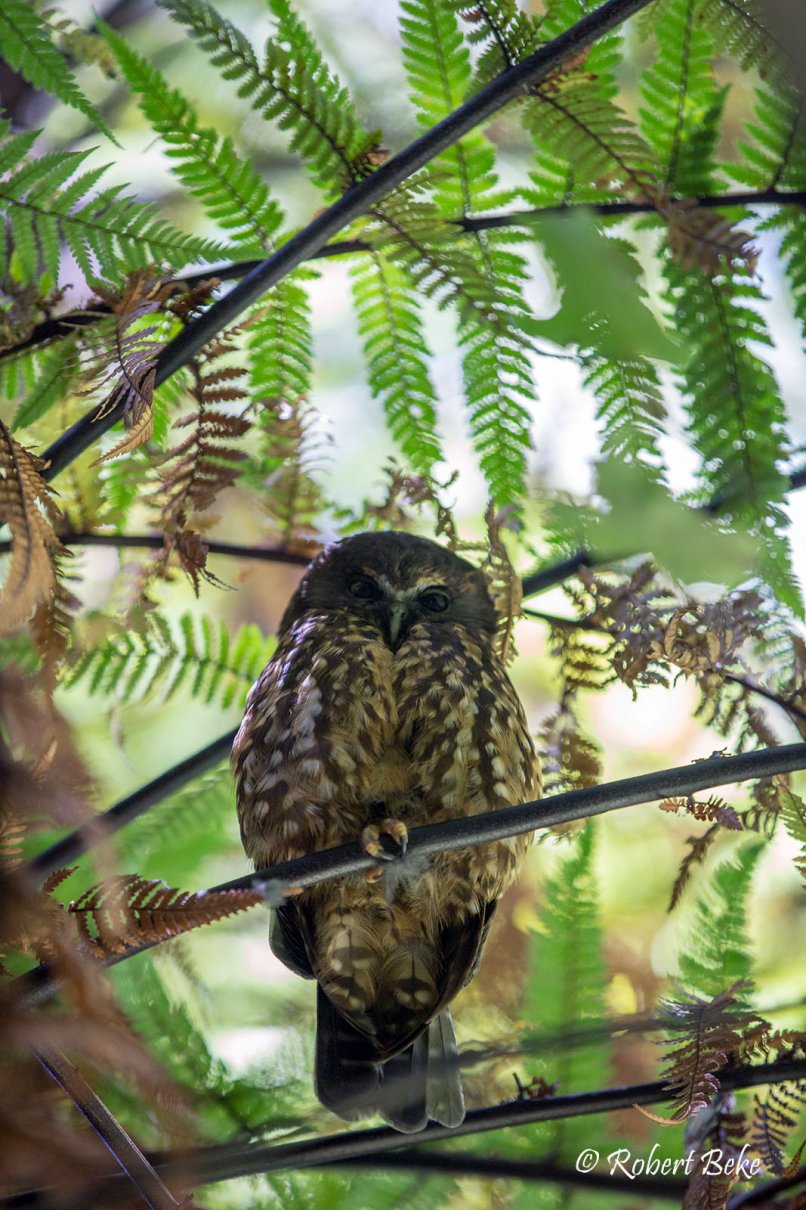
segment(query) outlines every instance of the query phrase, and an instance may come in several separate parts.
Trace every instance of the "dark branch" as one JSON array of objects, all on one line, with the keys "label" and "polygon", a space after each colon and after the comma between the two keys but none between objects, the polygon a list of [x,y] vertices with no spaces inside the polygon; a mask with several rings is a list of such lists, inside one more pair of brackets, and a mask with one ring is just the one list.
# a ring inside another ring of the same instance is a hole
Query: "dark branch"
[{"label": "dark branch", "polygon": [[[655,212],[656,206],[649,202],[595,202],[569,203],[485,216],[466,216],[448,221],[464,231],[474,232],[522,226],[529,227],[546,218],[560,217],[583,208],[603,216],[620,217]],[[98,301],[91,310],[79,309],[60,316],[50,317],[34,327],[24,341],[0,351],[1,361],[95,323],[110,312],[108,304]],[[806,207],[806,192],[773,190],[751,191],[699,196],[695,199],[698,206],[706,209],[737,206],[797,205]],[[239,280],[263,264],[261,260],[252,259],[203,268],[186,274],[177,274],[172,280],[191,288],[213,277],[223,281]],[[371,250],[369,245],[358,239],[328,242],[307,259],[313,260],[335,258]]]},{"label": "dark branch", "polygon": [[38,1048],[35,1052],[37,1059],[70,1098],[117,1162],[121,1170],[153,1210],[175,1210],[178,1204],[141,1150],[76,1068],[63,1053],[53,1048]]},{"label": "dark branch", "polygon": [[162,800],[220,762],[229,754],[236,733],[234,729],[173,767],[39,854],[31,860],[29,867],[35,877],[42,878],[68,864]]},{"label": "dark branch", "polygon": [[[179,1156],[151,1157],[157,1170],[168,1179],[177,1182],[191,1181],[202,1184],[269,1172],[338,1163],[346,1165],[360,1157],[385,1156],[389,1151],[411,1148],[412,1137],[385,1127],[353,1131],[273,1146],[259,1144],[229,1144],[214,1146]],[[529,1100],[523,1099],[468,1112],[461,1126],[452,1129],[433,1123],[416,1136],[418,1146],[442,1139],[459,1137],[541,1121],[556,1120],[669,1101],[668,1085],[660,1080],[651,1083]],[[806,1060],[791,1060],[750,1067],[725,1068],[719,1072],[720,1087],[729,1090],[806,1078]]]},{"label": "dark branch", "polygon": [[[212,305],[207,312],[191,324],[164,348],[157,363],[156,384],[161,384],[286,275],[325,246],[329,240],[456,141],[546,77],[553,69],[643,8],[650,0],[609,0],[524,61],[504,71],[457,110],[376,169],[374,173],[358,183],[240,281],[227,296]],[[46,477],[51,480],[123,416],[123,399],[113,406],[94,407],[45,451]]]},{"label": "dark branch", "polygon": [[[279,547],[247,546],[205,538],[205,544],[209,553],[240,558],[294,565],[304,567],[310,562],[310,556]],[[94,533],[73,532],[59,535],[60,541],[67,546],[109,546],[131,548],[164,549],[165,542],[162,534],[144,534]],[[8,553],[11,548],[11,540],[0,541],[0,554]]]},{"label": "dark branch", "polygon": [[[521,1160],[509,1157],[476,1155],[472,1152],[446,1151],[437,1148],[429,1149],[412,1148],[398,1153],[389,1151],[383,1155],[382,1169],[410,1170],[487,1179],[503,1179],[552,1184],[571,1189],[630,1194],[633,1198],[648,1197],[680,1204],[687,1186],[686,1180],[611,1175],[606,1172],[584,1172],[547,1160]],[[340,1168],[378,1168],[377,1156],[355,1156],[332,1166]]]},{"label": "dark branch", "polygon": [[[669,797],[681,797],[718,786],[806,769],[806,742],[724,757],[719,756],[683,766],[556,795],[538,801],[413,829],[410,834],[405,862],[441,852],[493,841]],[[314,853],[209,888],[210,893],[257,888],[264,890],[268,903],[277,902],[292,887],[308,887],[335,877],[342,877],[374,867],[377,863],[357,842]],[[140,813],[139,804],[170,791],[163,789],[168,778],[173,790],[180,769],[183,784],[194,776],[193,761],[203,758],[210,767],[232,743],[232,732],[101,815],[91,828],[78,829],[31,862],[37,876],[65,864],[65,853],[72,859],[98,840]],[[6,986],[6,994],[24,997],[29,1007],[51,998],[56,988],[48,967],[42,965]],[[161,943],[148,942],[110,957],[107,964],[114,965]]]},{"label": "dark branch", "polygon": [[[728,1200],[727,1210],[742,1210],[746,1207],[756,1206],[765,1207],[771,1207],[777,1204],[773,1200],[778,1194],[806,1182],[806,1164],[791,1175],[777,1178],[763,1183],[752,1190],[735,1194]],[[792,1210],[796,1210],[795,1203],[786,1203],[792,1206]]]}]

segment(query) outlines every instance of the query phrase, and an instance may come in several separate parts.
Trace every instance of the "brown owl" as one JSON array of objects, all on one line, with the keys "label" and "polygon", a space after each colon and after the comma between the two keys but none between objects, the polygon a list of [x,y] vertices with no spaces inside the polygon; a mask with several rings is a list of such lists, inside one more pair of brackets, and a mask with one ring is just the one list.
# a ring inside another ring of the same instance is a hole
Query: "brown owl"
[{"label": "brown owl", "polygon": [[[536,798],[540,791],[539,766],[521,705],[494,647],[497,617],[482,573],[456,555],[421,537],[392,532],[353,536],[327,547],[308,569],[281,620],[277,650],[252,689],[232,754],[243,846],[257,868],[356,840],[382,858],[381,833],[389,833],[404,849],[406,828],[484,812]],[[318,981],[315,1087],[322,1104],[348,1120],[378,1111],[398,1130],[417,1131],[431,1118],[451,1127],[464,1119],[464,1105],[449,1003],[474,974],[497,900],[514,879],[529,840],[517,838],[387,865],[385,876],[374,880],[363,875],[321,883],[286,901],[272,916],[271,943],[275,953],[291,970]]]}]

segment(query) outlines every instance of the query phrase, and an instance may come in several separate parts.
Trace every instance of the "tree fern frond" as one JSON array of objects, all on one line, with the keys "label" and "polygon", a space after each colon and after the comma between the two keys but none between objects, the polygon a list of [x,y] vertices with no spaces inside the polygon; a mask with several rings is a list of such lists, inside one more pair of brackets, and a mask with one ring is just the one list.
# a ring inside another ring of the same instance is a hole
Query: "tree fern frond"
[{"label": "tree fern frond", "polygon": [[5,633],[29,618],[38,605],[52,599],[56,584],[54,564],[55,556],[63,549],[52,526],[57,514],[50,490],[41,475],[42,463],[13,438],[4,424],[0,420],[0,522],[8,525],[11,533],[11,557],[5,580],[0,591],[0,632]]},{"label": "tree fern frond", "polygon": [[[605,979],[595,859],[595,825],[589,820],[574,842],[571,852],[563,861],[558,873],[547,881],[541,915],[543,926],[532,938],[529,959],[529,982],[520,1011],[527,1021],[540,1023],[540,1031],[563,1033],[581,1023],[605,1017]],[[610,1079],[610,1040],[606,1039],[586,1046],[561,1048],[541,1065],[542,1073],[568,1093],[594,1086],[607,1085]],[[552,1146],[571,1148],[585,1131],[583,1122],[571,1120],[547,1127]],[[528,1048],[529,1033],[523,1038]]]},{"label": "tree fern frond", "polygon": [[539,24],[535,19],[520,10],[514,0],[483,0],[469,8],[463,0],[453,0],[461,16],[468,26],[468,39],[471,45],[482,45],[483,49],[476,67],[475,87],[480,88],[504,70],[532,54],[544,41]]},{"label": "tree fern frond", "polygon": [[592,350],[583,350],[580,359],[585,375],[584,384],[593,391],[597,401],[597,418],[602,426],[602,452],[606,455],[635,460],[648,453],[659,465],[662,461],[658,442],[664,431],[666,412],[661,385],[656,367],[650,360],[637,358],[613,359],[599,355]]},{"label": "tree fern frond", "polygon": [[801,1121],[806,1103],[806,1090],[801,1083],[787,1081],[769,1088],[764,1096],[757,1095],[754,1099],[754,1111],[750,1133],[750,1144],[754,1152],[759,1155],[766,1171],[785,1176],[794,1176],[806,1145],[806,1141],[801,1143],[792,1160],[787,1164],[783,1149],[788,1146],[790,1135]]},{"label": "tree fern frond", "polygon": [[200,124],[188,101],[155,68],[139,55],[125,39],[101,21],[100,26],[113,51],[131,89],[140,94],[140,107],[154,129],[164,140],[177,177],[193,195],[199,198],[209,216],[220,225],[242,256],[250,251],[257,256],[271,247],[283,220],[282,212],[267,186],[249,161],[239,156],[230,138],[222,138],[213,130]]},{"label": "tree fern frond", "polygon": [[718,52],[737,59],[745,69],[779,67],[788,61],[788,53],[765,22],[763,5],[756,0],[704,0],[700,19],[706,24],[712,33]]},{"label": "tree fern frond", "polygon": [[698,899],[686,942],[679,950],[679,980],[687,990],[709,998],[721,994],[727,985],[747,984],[751,975],[751,960],[746,933],[747,903],[751,889],[753,871],[764,846],[762,842],[755,841],[742,847],[732,861],[720,865],[711,879],[703,896]]},{"label": "tree fern frond", "polygon": [[753,118],[745,127],[747,137],[741,143],[742,161],[738,164],[731,164],[728,169],[734,178],[744,184],[760,189],[803,189],[806,178],[806,99],[796,88],[780,82],[774,89],[765,84],[757,89]]},{"label": "tree fern frond", "polygon": [[713,40],[701,18],[704,0],[667,0],[659,6],[653,28],[658,50],[657,60],[641,77],[642,105],[640,111],[641,128],[664,170],[662,177],[666,189],[680,194],[694,196],[711,191],[714,168],[713,162],[726,90],[718,88],[711,70],[714,49]]},{"label": "tree fern frond", "polygon": [[308,398],[311,392],[312,342],[310,294],[305,284],[314,274],[306,268],[286,277],[274,288],[266,301],[261,303],[247,329],[247,349],[250,395],[257,400],[282,401],[289,403]]},{"label": "tree fern frond", "polygon": [[42,352],[39,356],[34,355],[31,359],[34,374],[26,392],[15,413],[12,424],[13,429],[28,427],[43,417],[53,405],[67,394],[76,370],[76,341],[68,337]]},{"label": "tree fern frond", "polygon": [[4,59],[32,85],[53,95],[67,105],[79,111],[114,143],[115,139],[101,115],[79,88],[65,58],[55,45],[48,25],[28,0],[4,0],[0,10],[0,42],[2,42]]},{"label": "tree fern frond", "polygon": [[305,27],[282,0],[274,8],[279,18],[276,37],[267,39],[262,66],[245,36],[203,0],[159,0],[178,21],[184,23],[226,78],[239,81],[238,94],[249,97],[253,108],[289,134],[290,147],[304,160],[315,182],[329,194],[340,193],[371,169],[370,157],[378,135],[362,131],[348,93],[328,70]]},{"label": "tree fern frond", "polygon": [[672,1096],[671,1105],[673,1113],[670,1123],[679,1123],[706,1109],[719,1091],[720,1083],[717,1074],[739,1051],[744,1031],[757,1022],[758,1018],[737,1002],[736,995],[750,987],[739,981],[708,1000],[681,991],[677,1000],[661,1000],[660,1008],[665,1030],[670,1036],[664,1076]]},{"label": "tree fern frond", "polygon": [[776,533],[782,524],[781,506],[787,482],[782,470],[788,453],[785,432],[786,415],[771,368],[752,351],[749,343],[769,345],[771,341],[765,322],[754,304],[761,299],[761,291],[754,281],[734,276],[711,279],[695,270],[687,270],[669,261],[666,268],[670,300],[674,308],[675,325],[689,358],[680,375],[689,417],[689,430],[702,460],[700,475],[704,498],[719,498],[721,514],[757,529],[766,542],[769,571],[782,598],[797,608],[797,594],[793,599],[786,547]]},{"label": "tree fern frond", "polygon": [[383,401],[391,433],[411,467],[426,475],[441,457],[439,439],[436,432],[436,398],[427,363],[429,354],[422,327],[419,307],[404,273],[379,252],[373,252],[354,268],[352,274],[353,294],[362,338],[372,394]]},{"label": "tree fern frond", "polygon": [[132,821],[115,839],[119,863],[125,867],[135,861],[144,877],[162,876],[174,882],[192,876],[203,859],[220,854],[227,844],[227,827],[235,817],[234,788],[228,760],[163,800],[147,813]]},{"label": "tree fern frond", "polygon": [[[151,208],[121,194],[121,186],[114,186],[97,193],[94,188],[106,169],[98,168],[73,176],[89,152],[50,153],[24,164],[0,180],[0,216],[4,211],[10,228],[0,242],[3,255],[2,273],[9,273],[10,254],[14,251],[26,280],[35,279],[42,270],[57,278],[64,240],[88,280],[100,276],[114,281],[124,269],[145,268],[151,263],[181,266],[191,260],[221,258],[221,245],[176,231]],[[19,135],[3,149],[19,147]]]},{"label": "tree fern frond", "polygon": [[147,880],[136,874],[115,876],[91,888],[69,904],[68,911],[75,916],[81,941],[95,957],[105,958],[150,941],[161,941],[248,909],[263,901],[262,893],[251,888],[219,892],[184,892],[168,886],[160,880]]},{"label": "tree fern frond", "polygon": [[123,705],[155,698],[166,702],[184,687],[192,697],[225,708],[243,702],[250,686],[266,663],[275,645],[273,640],[265,640],[256,626],[244,624],[232,638],[225,623],[184,613],[172,624],[156,612],[152,612],[143,632],[119,629],[85,651],[77,653],[64,679],[68,688],[80,683],[87,694],[112,696]]}]

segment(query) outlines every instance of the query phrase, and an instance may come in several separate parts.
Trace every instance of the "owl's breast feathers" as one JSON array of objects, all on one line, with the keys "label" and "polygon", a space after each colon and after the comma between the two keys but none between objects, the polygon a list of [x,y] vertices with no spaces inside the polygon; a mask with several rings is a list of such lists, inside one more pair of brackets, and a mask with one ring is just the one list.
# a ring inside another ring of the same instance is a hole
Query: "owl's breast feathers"
[{"label": "owl's breast feathers", "polygon": [[[398,816],[410,827],[488,811],[535,798],[540,792],[539,767],[521,705],[490,642],[453,623],[418,623],[396,652],[387,646],[378,627],[346,610],[303,613],[283,636],[275,654],[249,695],[247,711],[232,752],[243,846],[258,868],[355,840],[372,817]],[[370,884],[362,877],[324,882],[293,899],[279,914],[287,945],[280,938],[275,948],[291,966],[290,949],[307,954],[311,972],[346,1019],[373,1043],[379,1055],[395,1055],[419,1033],[472,975],[494,903],[514,878],[529,839],[517,838],[440,854],[410,879],[401,879],[387,897],[382,883]]]}]

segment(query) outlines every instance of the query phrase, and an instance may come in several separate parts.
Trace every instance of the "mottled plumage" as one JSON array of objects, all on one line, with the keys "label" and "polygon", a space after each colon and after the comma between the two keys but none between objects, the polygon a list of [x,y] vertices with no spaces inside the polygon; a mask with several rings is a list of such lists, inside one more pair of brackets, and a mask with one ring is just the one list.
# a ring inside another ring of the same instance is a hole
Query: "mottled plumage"
[{"label": "mottled plumage", "polygon": [[[497,619],[481,572],[431,541],[402,533],[361,534],[330,546],[312,563],[283,616],[277,650],[252,690],[232,755],[244,849],[258,868],[358,839],[366,825],[396,818],[410,828],[535,799],[540,791],[539,768],[522,707],[493,646]],[[289,900],[276,913],[271,932],[272,948],[293,971],[318,981],[316,1085],[321,1101],[348,1119],[379,1110],[400,1130],[420,1130],[429,1117],[457,1125],[464,1112],[448,1003],[473,975],[496,901],[514,878],[529,840],[518,838],[440,854],[426,864],[405,860],[379,882],[361,876],[325,882]]]}]

